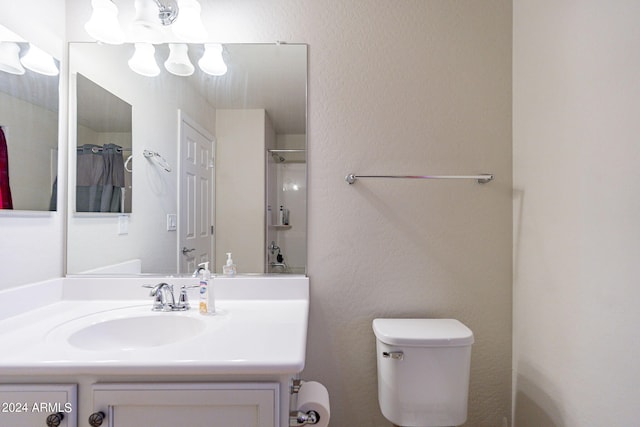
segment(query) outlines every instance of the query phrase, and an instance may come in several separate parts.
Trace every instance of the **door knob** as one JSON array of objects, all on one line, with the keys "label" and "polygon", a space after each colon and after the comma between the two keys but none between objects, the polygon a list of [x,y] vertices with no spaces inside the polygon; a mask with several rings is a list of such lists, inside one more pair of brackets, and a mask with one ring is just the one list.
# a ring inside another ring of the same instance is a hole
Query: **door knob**
[{"label": "door knob", "polygon": [[188,255],[190,252],[195,251],[195,248],[187,249],[186,245],[185,247],[182,248],[182,254],[184,255]]},{"label": "door knob", "polygon": [[105,413],[101,411],[94,413],[90,415],[89,420],[89,425],[93,427],[99,427],[101,426],[103,422],[105,417]]},{"label": "door knob", "polygon": [[64,413],[60,412],[49,415],[46,419],[46,423],[47,427],[58,427],[62,424],[61,423],[64,418]]}]

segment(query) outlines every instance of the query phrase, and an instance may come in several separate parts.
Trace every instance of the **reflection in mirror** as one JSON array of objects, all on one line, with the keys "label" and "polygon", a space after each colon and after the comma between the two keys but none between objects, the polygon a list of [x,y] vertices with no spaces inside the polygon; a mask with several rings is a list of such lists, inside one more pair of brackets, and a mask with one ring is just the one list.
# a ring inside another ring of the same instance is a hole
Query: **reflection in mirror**
[{"label": "reflection in mirror", "polygon": [[101,87],[79,73],[76,80],[77,90],[77,141],[76,174],[76,212],[110,212],[131,213],[131,177],[130,160],[132,148],[131,105]]},{"label": "reflection in mirror", "polygon": [[[58,158],[58,62],[47,56],[49,66],[54,65],[54,69],[46,71],[28,62],[25,58],[29,52],[35,53],[37,48],[4,27],[0,26],[0,209],[39,211],[56,210]],[[45,72],[56,75],[46,75],[41,72]]]},{"label": "reflection in mirror", "polygon": [[[116,215],[69,213],[67,245],[67,274],[191,274],[199,262],[210,261],[212,271],[220,273],[229,251],[240,273],[306,273],[306,107],[307,45],[287,44],[224,44],[222,53],[228,69],[222,77],[203,73],[198,64],[204,45],[188,45],[189,61],[196,66],[192,76],[183,77],[172,74],[162,67],[169,55],[169,45],[155,45],[155,61],[162,69],[157,77],[144,77],[128,67],[135,50],[133,45],[114,46],[89,43],[70,43],[70,79],[85,77],[132,106],[132,206],[130,215]],[[75,111],[81,106],[70,105],[70,122],[75,126]]]}]

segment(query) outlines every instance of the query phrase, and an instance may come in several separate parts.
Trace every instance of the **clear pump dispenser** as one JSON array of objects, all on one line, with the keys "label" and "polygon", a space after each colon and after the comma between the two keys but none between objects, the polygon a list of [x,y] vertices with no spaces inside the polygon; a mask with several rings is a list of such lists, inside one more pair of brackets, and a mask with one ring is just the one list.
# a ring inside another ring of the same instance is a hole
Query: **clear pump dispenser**
[{"label": "clear pump dispenser", "polygon": [[230,253],[226,253],[227,257],[226,265],[223,266],[223,274],[227,276],[232,276],[236,275],[237,271],[236,265],[234,264],[232,259],[231,257],[232,253],[228,252]]}]

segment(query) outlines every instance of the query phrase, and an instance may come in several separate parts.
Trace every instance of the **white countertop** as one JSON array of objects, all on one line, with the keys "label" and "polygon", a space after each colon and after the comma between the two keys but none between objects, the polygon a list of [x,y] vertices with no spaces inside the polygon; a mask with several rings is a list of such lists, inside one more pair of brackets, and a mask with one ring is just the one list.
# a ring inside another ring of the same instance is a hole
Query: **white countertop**
[{"label": "white countertop", "polygon": [[[146,296],[148,289],[140,290],[143,283],[156,283],[156,279],[61,278],[60,299],[41,303],[31,302],[35,307],[0,320],[0,339],[3,349],[0,353],[0,375],[45,374],[151,374],[218,375],[239,374],[254,375],[295,374],[303,370],[305,360],[308,314],[308,278],[302,276],[288,277],[273,276],[253,277],[226,279],[214,279],[217,315],[203,316],[197,311],[197,296],[190,292],[192,309],[187,312],[151,312],[152,298]],[[167,332],[176,335],[176,342],[146,347],[99,350],[80,348],[69,343],[67,337],[78,329],[115,318],[125,318],[131,316],[163,316],[192,317],[203,322],[203,328],[195,335],[183,338],[180,330]],[[159,278],[163,281],[177,285],[191,283],[191,279]],[[40,288],[33,285],[24,288],[27,298]],[[2,297],[20,298],[16,288]]]}]

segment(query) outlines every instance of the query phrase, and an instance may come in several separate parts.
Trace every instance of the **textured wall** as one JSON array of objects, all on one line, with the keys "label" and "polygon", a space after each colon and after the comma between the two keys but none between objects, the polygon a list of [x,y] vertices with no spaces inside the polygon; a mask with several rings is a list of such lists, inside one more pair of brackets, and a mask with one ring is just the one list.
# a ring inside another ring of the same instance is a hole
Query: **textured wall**
[{"label": "textured wall", "polygon": [[637,327],[640,322],[638,278],[640,274],[640,197],[640,153],[638,112],[640,108],[640,29],[638,25],[639,1],[519,1],[514,1],[514,367],[515,426],[637,426],[640,420],[638,355],[640,350]]},{"label": "textured wall", "polygon": [[[213,42],[272,42],[277,40],[309,43],[309,155],[308,269],[312,290],[312,297],[306,377],[321,381],[328,386],[332,401],[333,426],[390,426],[379,412],[377,401],[374,340],[370,322],[377,316],[457,317],[475,332],[468,426],[499,426],[510,411],[511,344],[511,2],[507,0],[402,0],[321,1],[313,0],[202,0],[204,18]],[[496,181],[484,186],[469,182],[360,181],[349,187],[343,177],[348,173],[457,174],[488,172],[496,174]],[[87,9],[85,0],[68,0],[69,40],[87,39],[81,24],[89,17],[73,12]]]}]

